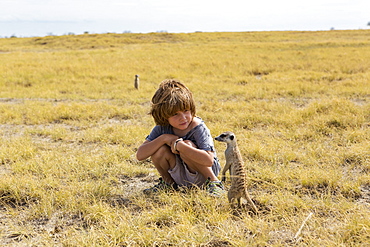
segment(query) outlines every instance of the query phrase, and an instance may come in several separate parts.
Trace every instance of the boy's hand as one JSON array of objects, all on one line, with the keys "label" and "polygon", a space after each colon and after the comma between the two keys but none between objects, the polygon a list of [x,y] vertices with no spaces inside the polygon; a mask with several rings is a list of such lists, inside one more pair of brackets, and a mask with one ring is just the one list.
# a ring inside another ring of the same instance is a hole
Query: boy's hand
[{"label": "boy's hand", "polygon": [[178,136],[170,134],[164,134],[163,133],[162,138],[164,138],[164,142],[170,147],[172,147],[174,142],[175,141],[179,138]]},{"label": "boy's hand", "polygon": [[179,151],[177,149],[177,144],[182,141],[184,140],[181,138],[179,138],[177,139],[171,143],[171,147],[170,145],[172,153],[177,154],[179,154]]},{"label": "boy's hand", "polygon": [[172,143],[170,147],[171,147],[171,151],[175,154],[179,154],[178,145],[178,144],[182,143],[180,144],[185,144],[189,146],[194,148],[198,148],[192,141],[188,140],[184,140],[181,138],[179,138],[172,142]]}]

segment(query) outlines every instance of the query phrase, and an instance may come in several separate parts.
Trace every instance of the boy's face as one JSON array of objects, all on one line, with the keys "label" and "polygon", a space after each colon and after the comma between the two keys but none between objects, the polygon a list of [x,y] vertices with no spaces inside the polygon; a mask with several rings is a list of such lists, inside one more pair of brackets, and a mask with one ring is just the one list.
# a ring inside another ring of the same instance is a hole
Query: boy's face
[{"label": "boy's face", "polygon": [[174,128],[181,130],[183,130],[187,129],[192,122],[193,117],[190,110],[185,110],[183,111],[179,111],[177,112],[172,116],[168,119],[169,124]]}]

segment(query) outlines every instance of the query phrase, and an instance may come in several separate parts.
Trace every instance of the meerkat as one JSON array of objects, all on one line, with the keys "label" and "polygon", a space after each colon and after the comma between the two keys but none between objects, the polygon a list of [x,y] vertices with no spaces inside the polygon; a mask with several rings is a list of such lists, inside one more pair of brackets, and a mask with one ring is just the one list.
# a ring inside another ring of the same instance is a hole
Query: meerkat
[{"label": "meerkat", "polygon": [[139,75],[135,75],[134,87],[137,89],[139,89],[139,82],[140,84],[139,79]]},{"label": "meerkat", "polygon": [[[247,190],[247,182],[246,173],[244,167],[243,160],[238,147],[234,132],[226,131],[214,139],[218,141],[227,143],[227,147],[225,151],[226,164],[222,172],[222,181],[224,182],[226,179],[225,173],[229,170],[231,179],[231,186],[228,192],[228,197],[229,203],[234,207],[236,206],[241,207],[241,198],[244,197],[248,202],[257,215],[258,211]],[[238,203],[235,205],[235,201]]]}]

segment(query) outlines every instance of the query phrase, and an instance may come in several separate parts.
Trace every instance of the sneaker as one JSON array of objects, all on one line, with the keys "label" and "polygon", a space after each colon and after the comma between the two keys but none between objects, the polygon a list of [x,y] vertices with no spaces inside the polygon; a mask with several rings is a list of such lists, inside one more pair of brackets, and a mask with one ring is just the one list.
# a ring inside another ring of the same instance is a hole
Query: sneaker
[{"label": "sneaker", "polygon": [[221,181],[210,181],[210,179],[208,178],[205,183],[205,187],[207,192],[212,196],[216,197],[220,197],[221,195],[225,193],[225,190],[223,185]]},{"label": "sneaker", "polygon": [[158,193],[162,191],[172,191],[177,190],[177,184],[172,184],[172,185],[167,183],[161,178],[159,178],[159,183],[150,188],[143,190],[143,193],[147,194],[151,194]]}]

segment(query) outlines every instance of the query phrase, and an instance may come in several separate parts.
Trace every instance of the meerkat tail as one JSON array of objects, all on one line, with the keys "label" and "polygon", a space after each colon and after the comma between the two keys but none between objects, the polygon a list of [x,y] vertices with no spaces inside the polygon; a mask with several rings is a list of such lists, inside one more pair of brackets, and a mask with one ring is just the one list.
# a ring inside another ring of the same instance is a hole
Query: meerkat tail
[{"label": "meerkat tail", "polygon": [[258,214],[258,210],[256,206],[253,201],[252,201],[248,192],[246,188],[244,191],[245,198],[251,206],[254,212],[254,213]]}]

